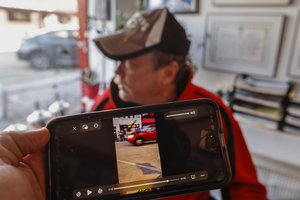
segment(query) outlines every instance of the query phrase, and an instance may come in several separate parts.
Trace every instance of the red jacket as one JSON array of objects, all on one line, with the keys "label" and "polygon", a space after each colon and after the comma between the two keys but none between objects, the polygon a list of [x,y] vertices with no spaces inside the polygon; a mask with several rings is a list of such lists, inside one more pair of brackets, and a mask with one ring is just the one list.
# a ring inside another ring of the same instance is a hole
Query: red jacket
[{"label": "red jacket", "polygon": [[[224,104],[220,98],[214,94],[204,89],[193,84],[190,77],[186,84],[183,85],[182,90],[178,95],[177,101],[187,100],[191,99],[202,98],[209,98],[217,102],[221,106],[225,109],[231,121],[232,127],[233,128],[234,142],[235,166],[234,175],[228,187],[229,189],[229,195],[230,199],[237,200],[266,200],[266,190],[264,186],[258,182],[257,174],[250,155],[246,145],[240,128],[238,124],[234,118],[230,109],[226,106]],[[111,83],[111,87],[107,88],[103,93],[95,98],[95,103],[91,110],[104,110],[130,106],[134,106],[134,104],[126,103],[121,101],[118,96],[117,89],[116,85],[112,84]],[[198,192],[196,193],[190,194],[168,198],[165,200],[207,200],[209,197],[209,192]],[[225,136],[227,141],[227,133],[226,128],[227,127],[223,126],[225,130]],[[224,119],[223,122],[224,125]]]}]

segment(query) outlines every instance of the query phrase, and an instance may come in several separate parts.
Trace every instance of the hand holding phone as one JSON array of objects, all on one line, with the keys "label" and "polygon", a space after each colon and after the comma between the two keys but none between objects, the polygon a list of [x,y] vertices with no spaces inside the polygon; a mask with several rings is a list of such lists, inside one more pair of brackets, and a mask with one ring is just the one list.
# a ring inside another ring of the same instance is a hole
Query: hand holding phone
[{"label": "hand holding phone", "polygon": [[48,169],[47,180],[47,199],[139,199],[150,199],[219,188],[225,185],[231,179],[231,172],[221,123],[217,104],[208,99],[202,99],[148,106],[144,106],[84,114],[58,118],[49,123],[47,127],[51,133],[51,138],[48,149],[47,165]]}]

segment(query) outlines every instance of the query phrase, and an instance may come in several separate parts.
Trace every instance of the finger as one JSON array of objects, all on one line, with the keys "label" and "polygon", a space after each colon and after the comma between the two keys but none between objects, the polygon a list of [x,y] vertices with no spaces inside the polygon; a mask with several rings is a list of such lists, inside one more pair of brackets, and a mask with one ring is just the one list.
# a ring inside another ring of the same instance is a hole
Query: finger
[{"label": "finger", "polygon": [[12,164],[17,165],[22,158],[28,154],[36,152],[43,149],[49,140],[50,136],[49,131],[45,128],[42,129],[33,131],[23,132],[5,132],[0,134],[0,158],[2,158],[7,161],[8,160]]}]

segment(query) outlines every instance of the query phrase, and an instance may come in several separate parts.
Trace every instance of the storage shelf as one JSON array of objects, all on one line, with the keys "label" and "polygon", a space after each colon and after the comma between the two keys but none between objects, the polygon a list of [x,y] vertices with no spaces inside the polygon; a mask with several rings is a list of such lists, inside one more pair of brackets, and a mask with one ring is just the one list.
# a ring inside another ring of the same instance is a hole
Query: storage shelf
[{"label": "storage shelf", "polygon": [[[260,78],[256,78],[246,75],[237,75],[234,84],[233,88],[234,88],[231,98],[230,103],[232,110],[236,113],[243,113],[243,115],[239,115],[238,121],[247,123],[257,127],[266,127],[270,129],[274,129],[283,130],[285,123],[286,111],[289,101],[289,95],[292,88],[293,84],[292,82],[282,82],[271,80],[267,80]],[[257,119],[251,121],[255,116]],[[268,120],[266,126],[265,124],[266,120]]]},{"label": "storage shelf", "polygon": [[280,107],[281,103],[282,102],[277,102],[265,100],[253,97],[247,97],[239,94],[235,94],[235,99],[244,101],[250,103],[256,103],[262,105],[271,107],[276,108]]}]

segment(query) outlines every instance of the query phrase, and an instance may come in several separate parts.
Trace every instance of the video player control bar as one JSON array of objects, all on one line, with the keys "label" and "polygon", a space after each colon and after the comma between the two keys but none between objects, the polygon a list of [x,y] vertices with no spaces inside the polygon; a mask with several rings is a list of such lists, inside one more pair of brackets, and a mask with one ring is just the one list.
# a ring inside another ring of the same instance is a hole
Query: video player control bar
[{"label": "video player control bar", "polygon": [[123,195],[129,194],[134,192],[131,191],[136,191],[145,189],[146,188],[155,188],[167,186],[180,184],[198,181],[206,180],[208,177],[208,173],[205,171],[199,171],[201,172],[197,172],[168,177],[163,178],[152,181],[142,181],[126,184],[119,184],[102,186],[83,189],[75,190],[73,193],[73,199],[83,199],[89,197],[98,197],[106,195],[119,194]]}]

